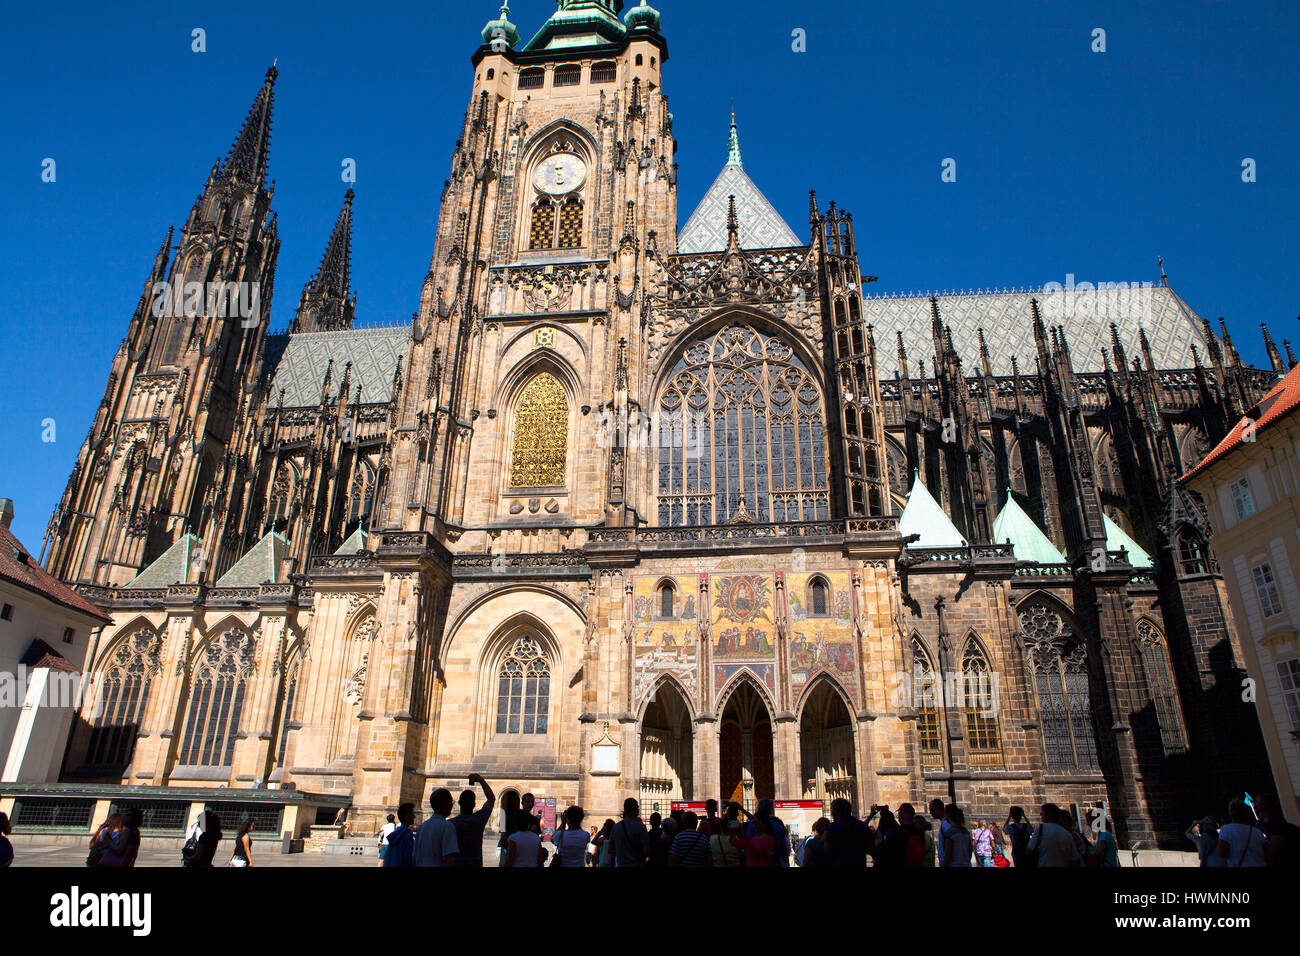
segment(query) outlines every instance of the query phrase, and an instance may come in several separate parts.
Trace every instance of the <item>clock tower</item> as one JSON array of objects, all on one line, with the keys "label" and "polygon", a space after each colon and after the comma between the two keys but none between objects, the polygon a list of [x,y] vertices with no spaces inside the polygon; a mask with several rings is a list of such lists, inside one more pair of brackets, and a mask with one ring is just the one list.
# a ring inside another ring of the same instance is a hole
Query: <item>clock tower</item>
[{"label": "clock tower", "polygon": [[[653,251],[665,256],[676,252],[676,146],[661,77],[668,52],[655,9],[643,3],[624,12],[619,0],[564,1],[531,39],[523,41],[506,7],[482,29],[483,44],[473,56],[474,85],[443,193],[434,253],[423,287],[398,426],[406,438],[394,444],[394,487],[386,517],[387,527],[410,531],[494,527],[493,533],[466,532],[458,546],[487,551],[563,547],[573,527],[626,519],[623,457],[627,443],[629,374],[640,361],[641,311]],[[555,443],[549,430],[566,432],[565,454],[547,465],[536,463],[529,435]],[[510,527],[522,522],[536,525],[524,541]],[[581,450],[572,441],[579,432],[598,437]]]}]

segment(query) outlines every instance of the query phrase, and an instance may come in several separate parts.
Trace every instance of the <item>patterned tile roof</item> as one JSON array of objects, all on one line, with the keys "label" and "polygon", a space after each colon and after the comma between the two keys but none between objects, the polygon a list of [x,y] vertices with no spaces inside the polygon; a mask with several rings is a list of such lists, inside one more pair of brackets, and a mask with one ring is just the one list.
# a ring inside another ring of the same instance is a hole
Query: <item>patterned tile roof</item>
[{"label": "patterned tile roof", "polygon": [[199,540],[192,532],[184,535],[130,582],[124,586],[128,589],[146,589],[165,588],[186,582],[192,553],[196,553]]},{"label": "patterned tile roof", "polygon": [[0,527],[0,579],[37,594],[55,603],[105,621],[109,620],[101,610],[86,600],[65,584],[45,571],[7,527]]},{"label": "patterned tile roof", "polygon": [[337,394],[342,383],[345,365],[351,361],[352,400],[356,395],[356,387],[361,386],[362,404],[381,404],[391,400],[394,374],[400,359],[407,352],[410,335],[409,327],[398,327],[306,332],[297,334],[268,336],[266,348],[267,367],[272,378],[269,395],[269,405],[276,406],[284,389],[284,407],[316,407],[320,402],[325,372],[330,360],[335,361],[331,382],[331,397]]},{"label": "patterned tile roof", "polygon": [[721,251],[727,249],[729,197],[735,195],[740,244],[743,249],[755,249],[795,247],[804,245],[738,163],[738,145],[736,145],[736,162],[725,165],[678,235],[678,252],[683,254]]},{"label": "patterned tile roof", "polygon": [[[1132,282],[1133,289],[1091,292],[1002,291],[936,295],[941,321],[951,328],[955,346],[969,375],[980,370],[978,330],[983,328],[994,375],[1012,375],[1011,356],[1016,355],[1021,372],[1033,373],[1036,366],[1030,300],[1036,297],[1046,326],[1063,325],[1076,372],[1100,372],[1104,368],[1099,350],[1110,347],[1110,322],[1116,323],[1120,340],[1130,358],[1140,356],[1139,331],[1145,328],[1154,360],[1163,369],[1192,368],[1191,344],[1204,351],[1206,344],[1199,318],[1169,286],[1138,287]],[[900,330],[913,375],[918,359],[930,367],[934,352],[929,294],[865,298],[863,319],[873,326],[879,347],[882,378],[891,378],[898,367],[893,338]]]},{"label": "patterned tile roof", "polygon": [[267,533],[215,583],[218,588],[238,587],[253,588],[267,582],[280,582],[280,561],[289,554],[289,541],[274,531]]},{"label": "patterned tile roof", "polygon": [[1186,473],[1179,481],[1185,481],[1203,470],[1243,443],[1247,422],[1254,421],[1256,433],[1278,421],[1300,405],[1300,365],[1280,379],[1243,417],[1225,437],[1193,468]]}]

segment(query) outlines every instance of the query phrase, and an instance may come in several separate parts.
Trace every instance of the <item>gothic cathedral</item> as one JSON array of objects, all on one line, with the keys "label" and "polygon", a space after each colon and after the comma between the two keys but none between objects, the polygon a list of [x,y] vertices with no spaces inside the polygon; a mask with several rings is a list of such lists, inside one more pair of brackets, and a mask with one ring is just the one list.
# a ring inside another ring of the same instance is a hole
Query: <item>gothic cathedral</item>
[{"label": "gothic cathedral", "polygon": [[664,83],[668,49],[657,10],[613,0],[564,0],[526,43],[503,8],[472,57],[473,87],[445,185],[431,261],[410,323],[356,325],[350,270],[352,190],[284,335],[267,330],[279,243],[267,170],[276,69],[270,69],[228,156],[213,167],[178,236],[168,232],[111,369],[103,398],[47,533],[45,566],[112,614],[87,658],[96,691],[81,711],[62,771],[65,782],[287,790],[346,798],[360,827],[478,770],[497,785],[580,804],[603,819],[631,794],[666,811],[670,800],[852,800],[857,808],[940,796],[1001,820],[1008,804],[1107,804],[1125,840],[1161,840],[1266,768],[1222,580],[1208,552],[1206,511],[1173,481],[1219,440],[1287,366],[1268,339],[1272,369],[1253,369],[1160,278],[1107,314],[1100,292],[986,291],[927,296],[867,294],[852,215],[810,197],[806,232],[786,222],[746,173],[734,118],[718,178],[679,228],[676,146]]}]

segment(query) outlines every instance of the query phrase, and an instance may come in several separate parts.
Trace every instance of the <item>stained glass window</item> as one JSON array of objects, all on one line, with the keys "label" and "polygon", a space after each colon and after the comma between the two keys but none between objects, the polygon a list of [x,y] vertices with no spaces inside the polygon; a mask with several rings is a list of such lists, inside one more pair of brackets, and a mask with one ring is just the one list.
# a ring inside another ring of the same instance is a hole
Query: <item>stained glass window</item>
[{"label": "stained glass window", "polygon": [[940,769],[943,765],[940,732],[938,688],[929,656],[920,642],[913,637],[912,646],[913,663],[912,668],[912,702],[918,715],[918,728],[923,769]]},{"label": "stained glass window", "polygon": [[996,685],[992,680],[988,662],[978,644],[973,640],[967,642],[962,664],[963,690],[963,708],[965,719],[970,766],[1002,766],[1002,758],[997,713]]},{"label": "stained glass window", "polygon": [[549,706],[549,666],[537,641],[530,637],[521,637],[515,641],[499,669],[498,702],[496,732],[500,734],[547,734]]},{"label": "stained glass window", "polygon": [[1086,656],[1083,643],[1058,613],[1040,603],[1021,607],[1018,617],[1028,656],[1037,698],[1047,770],[1051,772],[1075,771],[1094,772],[1098,769],[1095,734],[1092,714]]},{"label": "stained glass window", "polygon": [[161,637],[153,630],[142,630],[122,641],[109,656],[100,674],[101,685],[99,698],[92,720],[92,727],[85,760],[85,764],[99,766],[125,766],[131,762],[140,724],[148,701],[151,681],[160,668]]},{"label": "stained glass window", "polygon": [[1138,623],[1137,632],[1140,644],[1142,665],[1149,695],[1155,709],[1164,748],[1167,753],[1182,753],[1188,748],[1179,714],[1176,692],[1169,662],[1167,645],[1159,630],[1149,621],[1143,620]]},{"label": "stained glass window", "polygon": [[784,339],[735,324],[689,345],[675,366],[659,401],[658,493],[660,526],[724,524],[733,521],[779,522],[823,520],[829,517],[825,423],[821,393],[811,373]]},{"label": "stained glass window", "polygon": [[559,487],[565,485],[569,408],[564,387],[552,374],[544,372],[534,377],[523,389],[516,404],[510,486],[520,488]]},{"label": "stained glass window", "polygon": [[194,668],[193,687],[187,720],[178,758],[179,764],[187,766],[227,767],[231,765],[248,681],[253,672],[255,640],[249,633],[234,627],[207,644]]}]

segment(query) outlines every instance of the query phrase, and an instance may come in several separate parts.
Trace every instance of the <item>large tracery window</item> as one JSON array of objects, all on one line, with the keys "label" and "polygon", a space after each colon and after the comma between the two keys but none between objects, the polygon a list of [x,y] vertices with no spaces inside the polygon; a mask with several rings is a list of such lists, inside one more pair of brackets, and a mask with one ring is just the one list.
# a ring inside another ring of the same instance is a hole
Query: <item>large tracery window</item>
[{"label": "large tracery window", "polygon": [[499,667],[498,698],[496,732],[500,734],[547,734],[548,725],[550,672],[549,666],[538,641],[530,636],[517,638]]},{"label": "large tracery window", "polygon": [[821,392],[812,374],[785,340],[737,323],[690,345],[674,368],[659,401],[659,524],[663,526],[723,524],[735,521],[777,522],[822,520],[829,517],[825,423]]},{"label": "large tracery window", "polygon": [[969,640],[962,661],[963,693],[963,707],[968,745],[968,757],[971,767],[1001,767],[1003,763],[997,714],[996,684],[992,681],[988,662],[982,650],[974,640]]},{"label": "large tracery window", "polygon": [[148,700],[152,678],[160,669],[161,638],[155,631],[145,629],[132,635],[120,643],[108,657],[100,673],[101,686],[91,721],[91,730],[85,761],[88,766],[124,767],[131,762],[140,725]]},{"label": "large tracery window", "polygon": [[226,767],[231,765],[248,682],[253,673],[255,640],[248,632],[233,627],[206,645],[195,667],[189,710],[177,762],[183,766]]},{"label": "large tracery window", "polygon": [[1095,772],[1098,768],[1096,742],[1092,714],[1085,647],[1082,641],[1056,612],[1041,604],[1035,604],[1020,609],[1019,620],[1026,647],[1038,702],[1047,771],[1052,772]]},{"label": "large tracery window", "polygon": [[567,456],[567,436],[569,421],[569,408],[566,391],[560,381],[548,372],[542,372],[533,378],[520,393],[515,410],[513,449],[509,486],[514,488],[564,487]]},{"label": "large tracery window", "polygon": [[923,770],[942,769],[944,765],[940,732],[939,689],[930,658],[919,640],[913,636],[912,643],[913,700],[918,716],[919,740]]},{"label": "large tracery window", "polygon": [[1141,620],[1137,627],[1143,670],[1149,695],[1154,706],[1165,753],[1182,753],[1188,748],[1180,717],[1176,692],[1170,666],[1166,642],[1158,629],[1150,621]]}]

